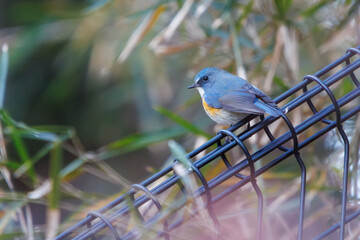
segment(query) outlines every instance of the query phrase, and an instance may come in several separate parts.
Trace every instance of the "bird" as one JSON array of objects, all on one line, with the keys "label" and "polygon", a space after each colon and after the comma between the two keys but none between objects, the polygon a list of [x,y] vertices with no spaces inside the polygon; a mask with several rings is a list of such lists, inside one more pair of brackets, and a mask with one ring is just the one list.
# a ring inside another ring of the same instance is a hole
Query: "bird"
[{"label": "bird", "polygon": [[272,99],[263,92],[245,80],[224,70],[214,67],[209,67],[201,70],[195,77],[194,84],[188,87],[188,89],[196,88],[200,94],[205,111],[212,120],[219,124],[227,126],[232,126],[244,118],[252,114],[257,115],[262,115],[266,113],[275,117],[282,115],[282,111],[281,110]]}]

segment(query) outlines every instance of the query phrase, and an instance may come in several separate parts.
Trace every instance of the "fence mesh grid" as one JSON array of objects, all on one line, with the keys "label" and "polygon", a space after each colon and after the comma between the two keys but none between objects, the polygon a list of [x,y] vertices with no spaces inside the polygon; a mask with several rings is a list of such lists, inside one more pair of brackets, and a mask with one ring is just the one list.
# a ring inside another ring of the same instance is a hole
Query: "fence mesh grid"
[{"label": "fence mesh grid", "polygon": [[[110,235],[115,239],[137,239],[143,230],[156,225],[161,226],[154,234],[164,239],[171,239],[171,231],[190,218],[176,213],[186,205],[187,201],[179,201],[174,196],[173,203],[165,207],[159,196],[177,187],[184,196],[202,200],[202,204],[198,204],[193,214],[204,213],[208,215],[215,230],[214,238],[221,239],[217,230],[222,226],[214,209],[217,203],[244,186],[251,185],[257,196],[256,239],[264,239],[263,222],[265,207],[262,189],[257,185],[257,178],[275,166],[284,161],[296,161],[300,175],[297,228],[297,239],[303,239],[304,227],[304,217],[306,186],[306,162],[302,158],[300,150],[335,128],[342,140],[343,154],[343,175],[341,198],[341,215],[338,222],[318,235],[313,239],[323,239],[331,235],[339,239],[344,239],[346,232],[346,224],[360,217],[360,209],[347,210],[349,173],[349,156],[350,146],[349,139],[343,127],[343,123],[360,111],[359,99],[360,91],[360,85],[355,72],[360,66],[360,47],[348,49],[343,56],[314,74],[305,76],[302,82],[285,92],[274,100],[285,113],[279,117],[270,116],[265,118],[252,115],[226,130],[220,130],[216,136],[187,155],[189,160],[198,159],[185,164],[175,160],[172,164],[139,184],[134,184],[128,192],[97,211],[92,211],[88,213],[87,217],[60,234],[55,239],[96,239],[102,234]],[[291,111],[306,106],[311,109],[312,115],[302,122],[294,126],[295,119],[290,120]],[[246,143],[251,137],[265,134],[270,142],[256,151],[251,152]],[[221,161],[226,166],[226,170],[211,178],[201,171],[204,166],[208,166],[217,161]],[[350,80],[353,85],[352,89],[337,99],[331,88]],[[244,155],[244,159],[236,163],[231,163],[226,154],[237,146]],[[318,110],[313,102],[314,96],[324,95],[330,99],[330,105]],[[181,175],[189,171],[199,182],[197,189],[188,189],[186,180]],[[286,131],[279,136],[273,132],[271,124],[280,123]],[[259,167],[256,162],[273,153],[275,151],[281,152]],[[319,123],[323,124],[310,136],[298,137],[303,133]],[[218,186],[231,178],[237,178],[230,186],[215,191]],[[138,222],[130,227],[125,224],[131,221],[131,215],[135,215]],[[236,133],[243,126],[249,126],[243,131]],[[250,121],[255,122],[252,126],[248,125]]]}]

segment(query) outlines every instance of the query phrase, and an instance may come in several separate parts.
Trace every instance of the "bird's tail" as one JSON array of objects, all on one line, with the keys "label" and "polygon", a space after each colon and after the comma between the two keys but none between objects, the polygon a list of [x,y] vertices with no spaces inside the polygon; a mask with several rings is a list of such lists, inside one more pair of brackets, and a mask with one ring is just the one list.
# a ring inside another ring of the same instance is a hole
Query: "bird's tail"
[{"label": "bird's tail", "polygon": [[278,116],[282,115],[282,112],[280,108],[271,100],[272,104],[270,106],[269,102],[266,102],[266,103],[260,100],[256,99],[255,100],[254,104],[258,107],[262,109],[267,113],[273,116]]},{"label": "bird's tail", "polygon": [[255,102],[254,104],[262,109],[269,114],[275,116],[279,116],[284,114],[282,111],[271,98],[264,93],[259,89],[251,85],[250,84],[251,88],[250,91],[254,93],[256,95]]}]

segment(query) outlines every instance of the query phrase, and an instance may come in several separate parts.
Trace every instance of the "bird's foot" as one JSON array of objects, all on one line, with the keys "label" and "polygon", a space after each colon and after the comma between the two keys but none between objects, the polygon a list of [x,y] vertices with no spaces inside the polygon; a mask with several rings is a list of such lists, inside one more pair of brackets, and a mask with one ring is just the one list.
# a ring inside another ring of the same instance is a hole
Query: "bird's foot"
[{"label": "bird's foot", "polygon": [[232,139],[230,136],[226,136],[224,140],[225,144],[230,143]]},{"label": "bird's foot", "polygon": [[[226,144],[231,142],[232,138],[233,137],[227,136],[226,136],[224,140],[225,145]],[[233,125],[232,124],[229,126],[230,129]]]}]

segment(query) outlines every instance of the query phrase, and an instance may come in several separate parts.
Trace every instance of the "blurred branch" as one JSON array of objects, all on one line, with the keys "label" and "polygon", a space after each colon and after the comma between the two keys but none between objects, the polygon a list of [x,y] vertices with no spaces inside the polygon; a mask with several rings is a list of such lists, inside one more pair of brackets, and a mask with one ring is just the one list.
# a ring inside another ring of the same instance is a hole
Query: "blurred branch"
[{"label": "blurred branch", "polygon": [[167,8],[163,5],[158,6],[155,10],[148,13],[135,30],[131,35],[126,44],[126,45],[121,53],[118,58],[118,62],[122,63],[126,60],[136,46],[144,37],[149,31],[154,24],[155,24],[159,17],[162,12]]},{"label": "blurred branch", "polygon": [[199,2],[194,14],[194,17],[197,19],[199,19],[202,14],[205,13],[210,6],[213,1],[214,0],[201,0],[203,1]]},{"label": "blurred branch", "polygon": [[230,22],[230,30],[232,41],[232,42],[234,53],[236,63],[237,75],[242,78],[247,79],[245,68],[244,68],[242,59],[241,52],[237,36],[237,34],[234,22],[231,19]]},{"label": "blurred branch", "polygon": [[186,0],[183,5],[181,9],[180,9],[167,27],[163,30],[151,41],[149,45],[151,49],[155,49],[164,42],[168,42],[171,39],[175,32],[190,10],[194,2],[194,0]]},{"label": "blurred branch", "polygon": [[271,59],[271,65],[269,70],[268,71],[264,84],[264,89],[262,89],[266,92],[270,92],[272,86],[273,80],[276,70],[278,64],[280,59],[282,49],[284,44],[284,40],[286,32],[286,27],[285,25],[281,25],[277,30],[276,35],[275,45],[272,58]]}]

